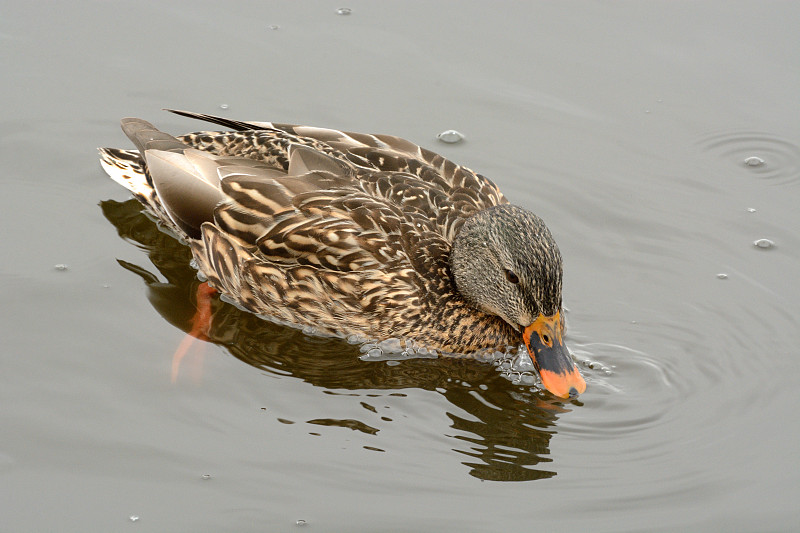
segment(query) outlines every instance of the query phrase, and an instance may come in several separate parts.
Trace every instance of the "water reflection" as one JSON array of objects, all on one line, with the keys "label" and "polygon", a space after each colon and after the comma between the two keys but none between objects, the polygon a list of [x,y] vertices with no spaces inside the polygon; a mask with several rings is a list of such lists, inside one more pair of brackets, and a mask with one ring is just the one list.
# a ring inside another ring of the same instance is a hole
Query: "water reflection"
[{"label": "water reflection", "polygon": [[[436,391],[444,396],[456,409],[446,414],[452,421],[454,451],[467,457],[462,463],[470,468],[470,474],[480,479],[502,481],[521,481],[553,477],[556,471],[541,467],[549,461],[549,445],[559,414],[568,410],[566,404],[541,393],[512,385],[492,365],[465,359],[408,359],[399,365],[388,362],[366,362],[359,359],[359,348],[339,339],[308,336],[296,329],[272,323],[216,298],[212,301],[213,319],[208,336],[210,341],[223,346],[233,355],[245,363],[274,374],[289,375],[330,391],[398,390],[413,388]],[[156,224],[143,214],[139,203],[132,199],[125,202],[109,201],[100,202],[104,215],[117,229],[120,236],[146,252],[162,277],[141,266],[121,261],[122,266],[141,277],[146,283],[149,300],[158,312],[176,328],[189,332],[195,309],[195,296],[199,281],[190,265],[191,254],[188,248],[158,228]],[[308,424],[346,427],[368,434],[374,434],[379,430],[359,420],[338,420],[314,418]],[[364,396],[354,392],[356,399]]]}]

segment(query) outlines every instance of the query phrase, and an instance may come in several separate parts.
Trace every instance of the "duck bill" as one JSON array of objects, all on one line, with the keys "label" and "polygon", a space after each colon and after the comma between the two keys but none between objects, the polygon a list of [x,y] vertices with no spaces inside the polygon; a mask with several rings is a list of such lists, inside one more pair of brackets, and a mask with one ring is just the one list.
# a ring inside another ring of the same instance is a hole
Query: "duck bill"
[{"label": "duck bill", "polygon": [[524,329],[523,339],[545,388],[554,395],[563,398],[574,397],[584,392],[586,388],[586,384],[563,341],[564,331],[563,321],[559,311],[551,316],[540,315],[535,321]]}]

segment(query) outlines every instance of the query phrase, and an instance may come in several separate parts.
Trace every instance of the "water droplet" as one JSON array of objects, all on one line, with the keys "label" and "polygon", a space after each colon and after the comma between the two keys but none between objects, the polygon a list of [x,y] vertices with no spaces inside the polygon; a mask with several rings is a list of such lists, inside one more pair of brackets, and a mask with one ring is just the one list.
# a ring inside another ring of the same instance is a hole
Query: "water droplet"
[{"label": "water droplet", "polygon": [[220,109],[227,110],[229,107],[229,105],[227,104],[220,104],[219,107]]},{"label": "water droplet", "polygon": [[403,352],[403,347],[399,338],[389,338],[378,343],[378,347],[385,353],[393,353],[398,354]]},{"label": "water droplet", "polygon": [[765,164],[765,160],[759,157],[755,156],[749,156],[751,157],[747,157],[744,161],[745,165],[752,167],[759,167]]},{"label": "water droplet", "polygon": [[296,526],[304,526],[308,523],[304,520],[300,519],[296,521]]},{"label": "water droplet", "polygon": [[768,249],[773,247],[775,243],[772,241],[768,239],[759,239],[753,242],[753,244],[757,247],[764,249]]},{"label": "water droplet", "polygon": [[752,213],[756,212],[756,209],[754,208],[747,208],[747,212]]},{"label": "water droplet", "polygon": [[651,112],[650,109],[645,109],[645,110],[644,112],[648,114]]},{"label": "water droplet", "polygon": [[57,264],[55,265],[54,266],[55,270],[60,271],[65,271],[69,268],[67,264]]},{"label": "water droplet", "polygon": [[200,477],[204,480],[209,480],[211,479],[211,475],[209,474],[204,474]]},{"label": "water droplet", "polygon": [[455,130],[447,130],[442,132],[437,135],[437,139],[442,142],[449,143],[458,143],[464,139],[464,135],[459,132]]},{"label": "water droplet", "polygon": [[275,24],[271,24],[273,25],[269,25],[267,28],[272,31],[275,31],[280,29],[280,26]]},{"label": "water droplet", "polygon": [[718,273],[716,277],[723,280],[728,278],[728,275],[725,273]]},{"label": "water droplet", "polygon": [[130,515],[129,518],[130,521],[132,522],[136,522],[141,518],[137,515]]},{"label": "water droplet", "polygon": [[351,8],[345,7],[341,7],[336,10],[336,14],[338,15],[342,15],[347,16],[345,15],[350,15],[352,12]]}]

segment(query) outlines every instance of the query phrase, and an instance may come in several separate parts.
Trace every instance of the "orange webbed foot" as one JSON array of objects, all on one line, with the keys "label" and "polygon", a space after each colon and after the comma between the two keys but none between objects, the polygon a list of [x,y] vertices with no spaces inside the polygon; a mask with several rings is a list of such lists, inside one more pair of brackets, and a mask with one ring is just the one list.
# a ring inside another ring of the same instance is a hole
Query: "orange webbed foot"
[{"label": "orange webbed foot", "polygon": [[[176,383],[182,359],[189,353],[189,347],[198,339],[202,341],[210,341],[209,334],[212,321],[212,313],[211,302],[217,291],[206,282],[199,284],[196,293],[196,312],[191,321],[192,327],[180,344],[173,355],[171,369],[171,382]],[[202,374],[203,351],[196,352],[193,366],[194,370],[193,374],[195,381],[199,382]]]}]

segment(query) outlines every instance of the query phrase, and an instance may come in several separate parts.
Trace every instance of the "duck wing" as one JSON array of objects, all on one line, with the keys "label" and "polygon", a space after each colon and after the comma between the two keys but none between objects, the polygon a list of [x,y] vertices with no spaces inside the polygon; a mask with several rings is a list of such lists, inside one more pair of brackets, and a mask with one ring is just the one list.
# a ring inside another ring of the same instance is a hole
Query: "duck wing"
[{"label": "duck wing", "polygon": [[[302,144],[365,169],[410,174],[419,178],[430,186],[427,190],[436,190],[444,193],[452,209],[447,220],[441,220],[443,236],[451,242],[464,218],[484,209],[508,202],[497,186],[488,178],[407,140],[396,136],[355,133],[324,128],[265,122],[238,121],[212,115],[174,110],[167,110],[182,116],[203,120],[237,130],[236,134],[200,132],[183,136],[180,140],[198,148],[225,155],[237,155],[261,160],[286,169],[288,164],[288,149],[291,144]],[[426,197],[421,199],[420,206],[425,207]],[[234,140],[238,135],[247,139]]]},{"label": "duck wing", "polygon": [[191,243],[199,267],[217,287],[250,310],[325,332],[360,331],[365,337],[384,337],[409,334],[429,308],[436,307],[441,296],[452,294],[447,267],[450,243],[443,237],[429,207],[424,209],[418,205],[422,196],[443,203],[445,195],[417,177],[409,174],[366,171],[300,145],[291,146],[286,174],[233,164],[219,169],[220,189],[226,199],[214,209],[213,220],[202,224],[200,240]]}]

